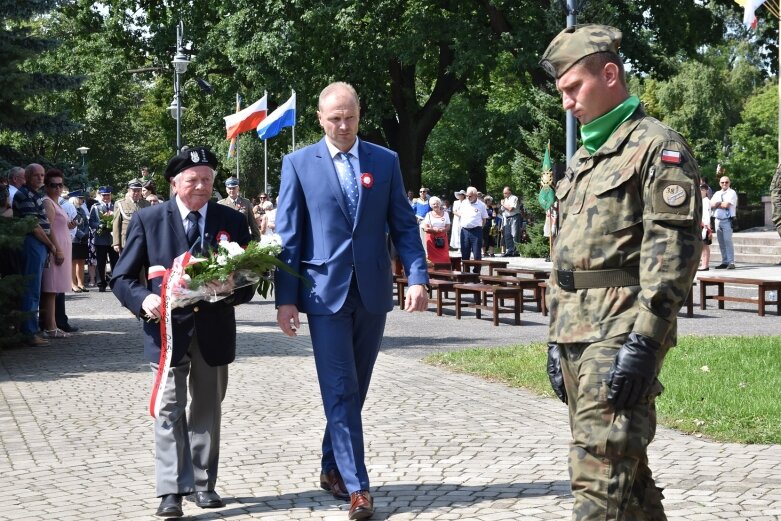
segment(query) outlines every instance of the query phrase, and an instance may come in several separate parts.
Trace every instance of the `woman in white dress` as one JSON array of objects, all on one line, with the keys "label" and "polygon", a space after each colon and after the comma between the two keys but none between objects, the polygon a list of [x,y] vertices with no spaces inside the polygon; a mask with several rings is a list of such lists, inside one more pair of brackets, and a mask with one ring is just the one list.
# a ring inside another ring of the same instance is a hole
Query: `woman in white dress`
[{"label": "woman in white dress", "polygon": [[455,199],[452,205],[452,213],[451,232],[450,247],[460,252],[460,232],[461,228],[460,223],[460,205],[465,199],[466,194],[464,190],[459,191],[454,193]]}]

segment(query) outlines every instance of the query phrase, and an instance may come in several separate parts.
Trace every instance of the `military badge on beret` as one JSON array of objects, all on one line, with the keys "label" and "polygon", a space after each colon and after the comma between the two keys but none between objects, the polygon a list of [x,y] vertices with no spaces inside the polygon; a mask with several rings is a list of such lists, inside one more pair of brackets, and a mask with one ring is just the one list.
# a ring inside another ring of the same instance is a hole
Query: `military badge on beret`
[{"label": "military badge on beret", "polygon": [[169,180],[180,172],[189,168],[197,166],[208,166],[213,169],[216,169],[218,165],[218,160],[214,153],[207,148],[202,146],[187,149],[172,157],[169,161],[164,173],[165,178]]}]

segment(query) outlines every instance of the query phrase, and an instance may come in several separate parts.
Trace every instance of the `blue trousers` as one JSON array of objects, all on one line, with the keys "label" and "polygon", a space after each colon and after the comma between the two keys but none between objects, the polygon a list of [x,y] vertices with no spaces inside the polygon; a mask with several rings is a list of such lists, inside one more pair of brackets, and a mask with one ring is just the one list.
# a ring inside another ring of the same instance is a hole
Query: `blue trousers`
[{"label": "blue trousers", "polygon": [[21,310],[29,315],[22,322],[20,326],[20,333],[27,335],[33,335],[39,331],[38,322],[38,313],[41,290],[42,272],[46,258],[48,254],[46,246],[42,243],[32,234],[28,234],[24,242],[22,258],[22,272],[25,277],[25,291],[21,300]]},{"label": "blue trousers", "polygon": [[364,459],[364,443],[361,411],[367,394],[372,372],[379,350],[385,326],[386,314],[371,314],[364,308],[354,277],[347,298],[342,308],[333,315],[308,315],[308,319],[320,389],[327,423],[322,443],[322,472],[338,469],[344,481],[348,493],[369,489],[369,478]]},{"label": "blue trousers", "polygon": [[[462,228],[461,233],[461,254],[462,260],[470,260],[470,254],[474,260],[482,260],[482,226],[472,228]],[[475,265],[474,270],[475,274],[480,272],[480,267]]]},{"label": "blue trousers", "polygon": [[717,235],[720,251],[722,264],[734,264],[733,224],[732,221],[728,219],[716,219]]}]

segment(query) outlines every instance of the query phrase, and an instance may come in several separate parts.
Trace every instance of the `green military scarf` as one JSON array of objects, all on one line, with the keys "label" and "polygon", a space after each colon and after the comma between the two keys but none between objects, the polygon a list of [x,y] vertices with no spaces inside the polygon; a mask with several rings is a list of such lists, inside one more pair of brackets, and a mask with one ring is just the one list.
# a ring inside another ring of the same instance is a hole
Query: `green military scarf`
[{"label": "green military scarf", "polygon": [[584,146],[591,155],[598,150],[607,140],[617,128],[633,114],[641,102],[637,96],[631,96],[624,101],[609,112],[581,127],[581,137]]}]

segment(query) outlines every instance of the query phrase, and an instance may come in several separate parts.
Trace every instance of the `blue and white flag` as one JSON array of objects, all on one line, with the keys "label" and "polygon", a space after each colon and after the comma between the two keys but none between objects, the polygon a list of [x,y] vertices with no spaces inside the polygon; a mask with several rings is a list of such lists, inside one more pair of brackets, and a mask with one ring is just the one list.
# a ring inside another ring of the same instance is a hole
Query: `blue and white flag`
[{"label": "blue and white flag", "polygon": [[278,135],[282,128],[286,127],[295,126],[296,112],[296,95],[294,90],[292,94],[287,102],[277,108],[262,121],[257,127],[258,136],[262,139],[269,139]]}]

